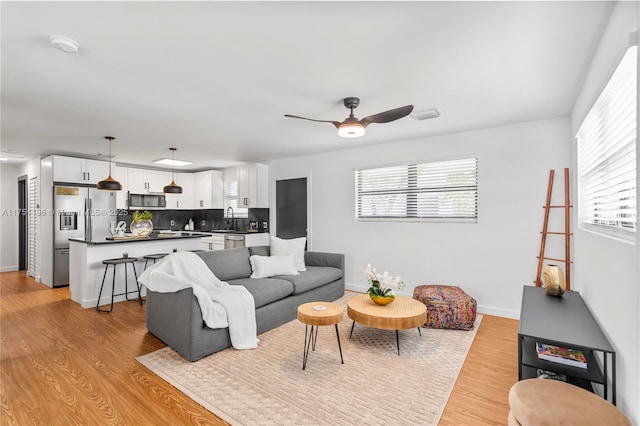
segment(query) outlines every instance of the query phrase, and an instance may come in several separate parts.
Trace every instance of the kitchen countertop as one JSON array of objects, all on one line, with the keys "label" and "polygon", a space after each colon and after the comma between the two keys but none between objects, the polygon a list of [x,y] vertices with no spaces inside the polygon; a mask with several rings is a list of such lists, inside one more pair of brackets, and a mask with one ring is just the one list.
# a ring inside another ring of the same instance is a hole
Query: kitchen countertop
[{"label": "kitchen countertop", "polygon": [[267,233],[270,231],[266,230],[212,230],[208,231],[200,231],[203,232],[213,233],[220,234],[252,234],[263,233]]},{"label": "kitchen countertop", "polygon": [[190,238],[200,238],[209,236],[209,234],[196,231],[177,231],[172,234],[167,234],[152,232],[149,236],[142,238],[123,239],[113,240],[107,240],[105,237],[88,240],[77,238],[68,239],[71,241],[92,245],[113,244],[138,242],[161,241]]}]

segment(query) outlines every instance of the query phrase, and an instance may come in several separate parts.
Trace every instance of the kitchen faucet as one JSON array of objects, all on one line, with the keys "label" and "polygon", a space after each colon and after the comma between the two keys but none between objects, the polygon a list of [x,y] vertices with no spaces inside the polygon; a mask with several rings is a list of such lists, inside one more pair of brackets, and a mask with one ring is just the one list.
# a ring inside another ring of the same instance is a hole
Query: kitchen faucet
[{"label": "kitchen faucet", "polygon": [[234,213],[233,209],[230,205],[227,209],[226,213],[227,219],[227,223],[228,225],[229,211],[231,212],[231,224],[233,228],[233,230],[235,230],[235,226]]}]

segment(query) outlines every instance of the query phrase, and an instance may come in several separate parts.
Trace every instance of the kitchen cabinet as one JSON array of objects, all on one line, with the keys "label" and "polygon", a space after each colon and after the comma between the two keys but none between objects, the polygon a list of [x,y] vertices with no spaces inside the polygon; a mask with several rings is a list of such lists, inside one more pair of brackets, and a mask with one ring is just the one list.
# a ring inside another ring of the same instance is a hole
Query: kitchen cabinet
[{"label": "kitchen cabinet", "polygon": [[201,172],[194,173],[194,196],[195,204],[194,208],[211,209],[220,209],[224,208],[223,199],[223,172],[218,170],[210,170]]},{"label": "kitchen cabinet", "polygon": [[[165,194],[166,198],[166,209],[192,209],[196,208],[194,201],[195,194],[194,193],[194,177],[192,173],[175,173],[175,183],[183,188],[183,192],[180,194]],[[163,187],[171,183],[171,173],[169,173],[169,179],[163,186]]]},{"label": "kitchen cabinet", "polygon": [[73,183],[96,184],[100,181],[105,179],[109,174],[109,161],[104,161],[94,160],[79,158],[53,155],[53,181],[63,183]]},{"label": "kitchen cabinet", "polygon": [[116,208],[126,210],[128,209],[128,197],[127,172],[127,168],[119,166],[112,166],[112,177],[116,180],[121,183],[122,187],[122,191],[116,191]]},{"label": "kitchen cabinet", "polygon": [[171,172],[169,171],[150,170],[146,169],[128,168],[127,173],[128,191],[135,194],[152,193],[162,193],[165,186],[171,183]]},{"label": "kitchen cabinet", "polygon": [[202,249],[207,251],[216,250],[224,250],[224,242],[225,234],[215,234],[210,236],[201,238]]},{"label": "kitchen cabinet", "polygon": [[270,245],[270,234],[265,232],[266,233],[253,233],[245,235],[245,246],[248,247]]},{"label": "kitchen cabinet", "polygon": [[268,165],[256,163],[237,167],[238,207],[257,208],[269,208],[269,169]]}]

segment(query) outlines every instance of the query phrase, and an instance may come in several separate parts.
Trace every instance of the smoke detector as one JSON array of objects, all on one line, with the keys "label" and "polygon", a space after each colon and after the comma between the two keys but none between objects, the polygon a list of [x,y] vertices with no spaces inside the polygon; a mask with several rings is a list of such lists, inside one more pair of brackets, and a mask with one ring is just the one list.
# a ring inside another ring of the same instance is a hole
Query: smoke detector
[{"label": "smoke detector", "polygon": [[79,44],[75,41],[67,37],[58,35],[51,35],[50,38],[51,44],[57,49],[66,53],[77,53],[79,48]]}]

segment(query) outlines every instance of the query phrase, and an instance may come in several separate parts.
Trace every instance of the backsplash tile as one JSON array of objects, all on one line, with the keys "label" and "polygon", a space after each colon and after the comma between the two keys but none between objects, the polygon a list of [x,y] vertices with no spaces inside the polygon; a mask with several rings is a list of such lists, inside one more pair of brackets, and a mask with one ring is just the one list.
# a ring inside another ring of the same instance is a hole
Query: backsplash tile
[{"label": "backsplash tile", "polygon": [[[224,209],[199,209],[197,210],[150,210],[153,215],[152,221],[155,229],[160,230],[184,230],[190,219],[194,221],[194,230],[201,231],[208,231],[216,229],[226,229],[227,222],[224,218]],[[268,222],[269,218],[269,208],[261,208],[257,209],[249,209],[248,218],[235,218],[235,230],[248,230],[252,221],[257,222],[259,231],[268,231],[268,227],[263,229],[263,222]],[[124,215],[118,215],[118,220],[125,221],[128,225],[132,220],[133,211],[129,211]],[[170,224],[173,219],[173,225]]]}]

